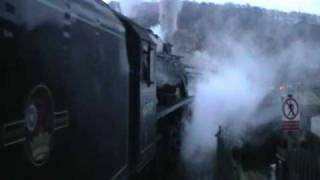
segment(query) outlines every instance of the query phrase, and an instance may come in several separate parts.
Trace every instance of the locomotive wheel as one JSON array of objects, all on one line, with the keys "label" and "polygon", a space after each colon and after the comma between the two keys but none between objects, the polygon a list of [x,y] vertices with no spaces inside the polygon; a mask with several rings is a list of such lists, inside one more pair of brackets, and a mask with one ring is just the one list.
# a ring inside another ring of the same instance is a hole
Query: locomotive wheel
[{"label": "locomotive wheel", "polygon": [[48,161],[50,157],[52,147],[54,128],[54,105],[52,96],[50,90],[46,86],[40,85],[34,88],[30,93],[26,104],[25,111],[25,129],[26,139],[25,144],[26,154],[29,162],[35,167],[39,167],[45,165]]}]

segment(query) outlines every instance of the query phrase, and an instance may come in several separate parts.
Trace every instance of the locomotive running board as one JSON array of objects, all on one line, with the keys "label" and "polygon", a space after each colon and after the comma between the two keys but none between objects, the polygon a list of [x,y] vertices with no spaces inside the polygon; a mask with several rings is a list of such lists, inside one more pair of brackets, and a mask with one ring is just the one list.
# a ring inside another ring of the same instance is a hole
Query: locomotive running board
[{"label": "locomotive running board", "polygon": [[[25,135],[25,121],[23,120],[18,120],[20,121],[16,121],[4,124],[2,127],[0,136],[2,141],[1,140],[0,148],[2,147],[6,147],[20,143],[24,142],[26,140]],[[60,112],[55,112],[54,125],[55,123],[54,131],[57,131],[68,127],[69,125],[69,111],[62,111]]]},{"label": "locomotive running board", "polygon": [[182,100],[181,100],[175,104],[168,108],[161,110],[157,113],[157,119],[163,118],[164,117],[179,109],[184,106],[190,103],[193,99],[193,97],[188,97],[186,98]]}]

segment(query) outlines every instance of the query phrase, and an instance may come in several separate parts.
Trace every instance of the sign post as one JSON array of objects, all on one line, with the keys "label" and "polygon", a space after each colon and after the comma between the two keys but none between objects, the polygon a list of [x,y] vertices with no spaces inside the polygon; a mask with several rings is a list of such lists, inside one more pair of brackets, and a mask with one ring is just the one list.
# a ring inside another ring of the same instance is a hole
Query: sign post
[{"label": "sign post", "polygon": [[298,101],[292,96],[294,95],[289,94],[283,99],[282,104],[282,112],[283,116],[282,119],[282,129],[287,132],[295,132],[300,130],[300,111]]}]

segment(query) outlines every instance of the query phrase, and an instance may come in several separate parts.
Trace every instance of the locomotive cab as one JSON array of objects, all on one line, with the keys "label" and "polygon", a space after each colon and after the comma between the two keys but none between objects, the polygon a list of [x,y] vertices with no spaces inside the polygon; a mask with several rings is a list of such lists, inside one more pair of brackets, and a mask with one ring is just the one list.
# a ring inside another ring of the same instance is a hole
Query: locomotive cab
[{"label": "locomotive cab", "polygon": [[118,15],[127,30],[126,34],[127,40],[128,57],[130,68],[130,129],[129,131],[131,143],[129,151],[131,159],[131,167],[133,171],[140,171],[153,159],[156,149],[156,144],[157,140],[156,127],[157,123],[156,116],[157,99],[156,94],[155,71],[154,66],[156,45],[150,37],[150,31],[136,24],[129,19],[121,15]]}]

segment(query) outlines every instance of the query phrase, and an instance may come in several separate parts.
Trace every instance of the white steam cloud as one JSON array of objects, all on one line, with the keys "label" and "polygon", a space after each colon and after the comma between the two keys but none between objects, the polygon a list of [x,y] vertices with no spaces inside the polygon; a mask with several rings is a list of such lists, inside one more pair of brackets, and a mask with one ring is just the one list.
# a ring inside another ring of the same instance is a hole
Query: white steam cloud
[{"label": "white steam cloud", "polygon": [[137,7],[141,2],[142,4],[143,0],[119,0],[121,9],[121,12],[125,15],[129,17],[135,17],[137,13]]},{"label": "white steam cloud", "polygon": [[163,32],[161,28],[160,24],[158,24],[150,28],[155,34],[159,36],[162,41],[164,38]]},{"label": "white steam cloud", "polygon": [[180,0],[160,0],[160,15],[159,20],[162,33],[165,42],[171,42],[174,34],[176,32],[177,28],[177,26],[178,16],[182,8],[182,1]]},{"label": "white steam cloud", "polygon": [[[182,0],[159,0],[159,24],[152,27],[151,28],[154,32],[156,34],[163,40],[166,42],[172,42],[173,37],[178,28],[178,17],[183,5],[183,4]],[[119,0],[121,12],[122,13],[127,16],[132,18],[136,17],[138,8],[137,9],[138,5],[145,1],[146,0]],[[111,2],[108,0],[104,0],[106,3]]]},{"label": "white steam cloud", "polygon": [[[237,44],[233,44],[235,56],[227,57],[222,59],[210,55],[206,52],[196,52],[192,60],[197,60],[197,62],[204,61],[205,68],[210,70],[204,73],[196,83],[195,88],[195,98],[192,106],[193,112],[191,121],[186,124],[186,134],[183,146],[183,158],[188,161],[188,164],[193,164],[197,166],[202,166],[206,163],[206,168],[213,169],[212,167],[208,167],[208,162],[213,160],[212,156],[215,151],[216,143],[216,139],[215,134],[218,132],[219,126],[228,127],[232,132],[231,136],[239,136],[246,128],[248,124],[260,124],[251,117],[268,92],[268,88],[266,86],[272,84],[274,72],[270,72],[270,67],[256,60],[254,56],[249,54],[246,50]],[[209,59],[197,59],[200,57]],[[209,65],[209,61],[214,62]]]},{"label": "white steam cloud", "polygon": [[[242,40],[234,41],[227,35],[218,41],[222,52],[211,53],[213,44],[218,40],[208,38],[208,47],[202,52],[194,52],[191,59],[196,66],[207,70],[195,82],[195,88],[194,101],[192,105],[193,112],[191,120],[185,125],[185,134],[184,138],[182,156],[188,165],[193,165],[192,169],[209,169],[207,173],[213,170],[212,164],[216,147],[216,139],[215,135],[218,131],[220,126],[228,130],[228,135],[230,139],[235,139],[240,141],[245,137],[245,133],[252,128],[256,128],[264,123],[272,121],[282,113],[277,103],[270,107],[261,107],[261,105],[271,93],[275,93],[274,88],[285,79],[288,83],[302,82],[307,85],[313,84],[317,78],[304,77],[310,70],[310,65],[316,67],[320,64],[319,46],[311,45],[302,41],[298,41],[285,48],[281,49],[279,54],[275,55],[267,55],[262,53],[259,49],[259,45],[246,34],[247,38],[243,38]],[[275,94],[276,97],[281,103],[279,94]],[[241,145],[242,142],[237,142]]]},{"label": "white steam cloud", "polygon": [[178,24],[177,23],[179,14],[182,8],[182,0],[160,0],[159,5],[159,24],[156,25],[150,28],[156,34],[163,40],[166,42],[172,43],[173,37],[178,28]]}]

